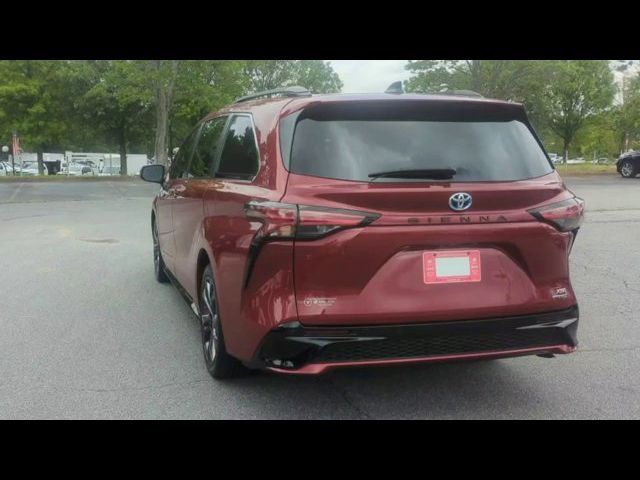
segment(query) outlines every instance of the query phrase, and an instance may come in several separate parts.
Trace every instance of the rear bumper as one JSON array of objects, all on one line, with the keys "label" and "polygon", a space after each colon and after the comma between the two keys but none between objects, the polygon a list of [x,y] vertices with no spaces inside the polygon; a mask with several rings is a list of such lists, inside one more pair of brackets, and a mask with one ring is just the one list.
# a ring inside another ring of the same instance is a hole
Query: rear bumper
[{"label": "rear bumper", "polygon": [[319,374],[331,369],[355,366],[400,364],[488,358],[496,358],[549,353],[564,354],[573,352],[577,347],[578,306],[565,310],[540,314],[491,319],[384,326],[364,326],[320,327],[304,326],[297,322],[284,324],[268,333],[262,343],[251,365],[291,374]]}]

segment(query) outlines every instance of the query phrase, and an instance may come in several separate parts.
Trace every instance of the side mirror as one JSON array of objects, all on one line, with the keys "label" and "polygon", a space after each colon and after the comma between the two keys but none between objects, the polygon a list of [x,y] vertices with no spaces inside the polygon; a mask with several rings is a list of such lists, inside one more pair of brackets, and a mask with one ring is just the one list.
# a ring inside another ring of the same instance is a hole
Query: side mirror
[{"label": "side mirror", "polygon": [[163,183],[165,174],[165,166],[157,164],[143,166],[140,172],[140,176],[142,180],[149,182],[161,184]]}]

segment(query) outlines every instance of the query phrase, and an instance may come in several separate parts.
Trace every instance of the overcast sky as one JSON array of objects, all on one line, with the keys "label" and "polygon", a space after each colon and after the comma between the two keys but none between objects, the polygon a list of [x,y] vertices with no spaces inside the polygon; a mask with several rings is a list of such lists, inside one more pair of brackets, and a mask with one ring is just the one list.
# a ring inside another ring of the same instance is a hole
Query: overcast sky
[{"label": "overcast sky", "polygon": [[342,91],[344,93],[365,93],[384,92],[390,84],[395,81],[408,79],[409,75],[404,66],[409,62],[406,60],[330,60],[332,67],[339,75],[344,85]]}]

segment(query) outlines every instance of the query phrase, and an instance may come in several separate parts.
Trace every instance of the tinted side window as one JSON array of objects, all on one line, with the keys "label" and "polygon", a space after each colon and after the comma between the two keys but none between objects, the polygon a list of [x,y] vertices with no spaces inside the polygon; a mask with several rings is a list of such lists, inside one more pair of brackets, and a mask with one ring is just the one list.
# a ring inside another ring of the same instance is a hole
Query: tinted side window
[{"label": "tinted side window", "polygon": [[201,133],[196,148],[195,147],[189,170],[189,178],[204,178],[212,176],[212,171],[214,163],[217,157],[220,138],[226,122],[227,117],[218,117],[207,122],[202,126]]},{"label": "tinted side window", "polygon": [[199,127],[194,129],[180,147],[178,152],[172,162],[170,169],[170,178],[188,178],[188,169],[190,160],[193,152],[194,144],[200,129]]},{"label": "tinted side window", "polygon": [[258,170],[259,164],[259,157],[256,145],[256,141],[251,117],[244,115],[233,116],[225,139],[219,166],[216,173],[216,176],[227,178],[250,179],[254,177]]}]

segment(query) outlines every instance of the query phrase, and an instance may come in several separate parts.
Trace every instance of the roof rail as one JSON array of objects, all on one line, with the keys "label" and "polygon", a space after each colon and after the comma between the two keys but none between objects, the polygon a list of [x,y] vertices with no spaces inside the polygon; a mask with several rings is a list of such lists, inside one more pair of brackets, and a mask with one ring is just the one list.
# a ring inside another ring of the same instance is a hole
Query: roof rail
[{"label": "roof rail", "polygon": [[286,97],[307,97],[311,96],[311,92],[305,88],[300,86],[291,86],[289,87],[283,87],[264,91],[237,98],[233,103],[239,103],[248,101],[259,98],[265,97],[269,97],[279,95]]},{"label": "roof rail", "polygon": [[482,95],[474,91],[468,90],[446,90],[441,92],[437,92],[437,94],[444,95],[451,95],[460,96],[475,97],[484,98]]}]

